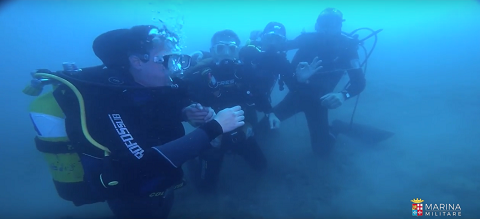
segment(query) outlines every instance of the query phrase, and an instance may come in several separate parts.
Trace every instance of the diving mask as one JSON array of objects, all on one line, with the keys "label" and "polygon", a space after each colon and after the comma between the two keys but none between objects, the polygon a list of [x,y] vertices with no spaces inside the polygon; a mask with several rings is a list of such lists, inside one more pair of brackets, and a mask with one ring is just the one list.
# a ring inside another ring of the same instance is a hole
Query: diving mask
[{"label": "diving mask", "polygon": [[236,43],[234,42],[219,42],[219,43],[214,45],[212,48],[214,52],[218,55],[226,55],[233,56],[236,54],[238,47]]},{"label": "diving mask", "polygon": [[156,56],[154,57],[153,61],[156,63],[161,64],[167,69],[173,73],[180,72],[190,67],[191,61],[191,57],[187,55],[179,54],[169,54],[171,55],[166,55],[162,57]]},{"label": "diving mask", "polygon": [[262,35],[261,39],[263,43],[272,44],[276,44],[274,45],[280,44],[286,41],[286,37],[280,34],[276,33],[272,31],[272,32],[267,33],[263,35]]},{"label": "diving mask", "polygon": [[161,64],[172,73],[180,72],[190,67],[191,57],[187,55],[178,54],[181,50],[179,44],[179,40],[178,36],[174,33],[168,30],[165,26],[162,28],[158,28],[154,26],[151,25],[147,26],[141,26],[137,28],[142,28],[141,33],[142,37],[139,43],[141,44],[139,46],[140,52],[144,54],[139,56],[145,62],[150,61],[150,56],[148,53],[149,50],[155,46],[161,45],[162,50],[169,51],[174,54],[159,56],[153,56],[153,62]]}]

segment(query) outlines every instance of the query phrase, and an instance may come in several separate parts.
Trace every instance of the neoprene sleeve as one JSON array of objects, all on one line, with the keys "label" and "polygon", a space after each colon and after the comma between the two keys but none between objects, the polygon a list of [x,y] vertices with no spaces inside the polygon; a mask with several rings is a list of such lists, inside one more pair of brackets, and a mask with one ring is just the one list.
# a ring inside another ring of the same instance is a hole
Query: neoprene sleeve
[{"label": "neoprene sleeve", "polygon": [[362,69],[360,68],[358,69],[356,69],[348,70],[348,74],[350,79],[350,84],[346,89],[351,96],[352,97],[353,97],[359,94],[365,89],[366,85],[366,80]]},{"label": "neoprene sleeve", "polygon": [[169,163],[176,168],[180,167],[183,163],[200,155],[201,152],[207,149],[211,146],[210,142],[218,136],[223,134],[223,130],[220,124],[215,120],[209,122],[202,125],[198,128],[186,135],[180,138],[162,145],[158,146],[152,147],[152,149],[160,154],[159,159],[162,159],[161,163],[164,163],[163,159]]}]

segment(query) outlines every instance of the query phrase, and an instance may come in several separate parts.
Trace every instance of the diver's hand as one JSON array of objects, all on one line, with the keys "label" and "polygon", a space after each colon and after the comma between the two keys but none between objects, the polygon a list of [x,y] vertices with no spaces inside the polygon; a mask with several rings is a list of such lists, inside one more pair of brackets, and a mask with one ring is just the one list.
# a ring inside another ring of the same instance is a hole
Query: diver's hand
[{"label": "diver's hand", "polygon": [[298,82],[305,83],[312,75],[316,73],[321,69],[324,67],[320,65],[323,62],[317,57],[315,57],[312,62],[313,63],[308,64],[307,62],[301,62],[297,65],[296,72],[296,77]]},{"label": "diver's hand", "polygon": [[183,109],[183,111],[186,115],[187,118],[190,123],[197,124],[197,125],[203,123],[207,122],[213,119],[215,115],[215,114],[214,110],[209,107],[205,107],[198,103],[194,104],[192,104],[189,106]]},{"label": "diver's hand", "polygon": [[239,105],[234,107],[224,109],[218,112],[218,113],[214,118],[221,126],[224,134],[244,125],[245,124],[244,119],[244,112]]},{"label": "diver's hand", "polygon": [[210,107],[204,107],[208,109],[208,113],[204,118],[204,122],[208,122],[212,120],[213,120],[213,119],[216,115],[215,111]]},{"label": "diver's hand", "polygon": [[221,142],[222,138],[220,137],[223,135],[221,135],[219,136],[210,142],[211,146],[215,148],[220,148],[221,146]]},{"label": "diver's hand", "polygon": [[272,129],[276,129],[280,127],[281,122],[276,116],[274,113],[270,113],[268,117],[271,130]]},{"label": "diver's hand", "polygon": [[341,93],[330,93],[325,95],[320,98],[322,106],[323,106],[329,109],[335,109],[341,106],[345,100],[345,98],[343,94]]},{"label": "diver's hand", "polygon": [[196,51],[191,54],[190,55],[190,56],[193,61],[197,62],[201,60],[202,60],[204,55],[202,51]]}]

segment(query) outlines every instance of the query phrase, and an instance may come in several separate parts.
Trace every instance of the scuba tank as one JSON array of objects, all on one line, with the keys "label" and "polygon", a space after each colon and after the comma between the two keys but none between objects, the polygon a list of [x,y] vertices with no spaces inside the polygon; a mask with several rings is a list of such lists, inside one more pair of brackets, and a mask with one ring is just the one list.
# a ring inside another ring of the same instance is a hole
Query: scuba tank
[{"label": "scuba tank", "polygon": [[[94,146],[104,152],[104,158],[102,160],[104,169],[100,179],[103,186],[114,191],[121,185],[119,172],[113,168],[112,161],[110,155],[110,150],[93,139],[90,135],[87,128],[84,100],[82,95],[73,82],[78,74],[82,74],[83,70],[79,68],[73,63],[63,63],[63,71],[52,72],[46,69],[40,69],[33,73],[31,83],[24,88],[23,93],[29,95],[38,97],[30,104],[30,115],[35,126],[37,133],[35,140],[36,147],[44,156],[45,160],[48,165],[56,190],[60,197],[66,200],[71,201],[77,206],[98,202],[104,200],[97,195],[92,193],[90,186],[84,179],[84,169],[78,152],[70,141],[67,135],[65,125],[65,115],[54,95],[55,90],[61,85],[64,85],[72,90],[76,97],[80,107],[80,116],[82,131],[86,139]],[[41,95],[44,87],[51,85],[53,89]],[[97,71],[103,68],[102,66],[88,68],[89,71]],[[55,121],[56,125],[51,125],[52,121]],[[48,126],[50,130],[44,128]]]}]

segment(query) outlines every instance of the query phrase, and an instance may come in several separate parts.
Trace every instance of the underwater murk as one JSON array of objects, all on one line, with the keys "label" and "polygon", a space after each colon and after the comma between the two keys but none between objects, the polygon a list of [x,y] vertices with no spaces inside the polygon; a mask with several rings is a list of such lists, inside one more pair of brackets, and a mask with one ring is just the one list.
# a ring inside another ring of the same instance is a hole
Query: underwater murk
[{"label": "underwater murk", "polygon": [[[361,27],[381,32],[363,42],[367,52],[376,46],[369,58],[366,72],[367,86],[359,98],[347,101],[338,109],[329,111],[329,118],[349,124],[355,108],[353,122],[364,128],[354,136],[340,134],[331,157],[321,159],[312,154],[306,120],[302,112],[282,122],[280,129],[256,135],[268,161],[269,168],[263,173],[253,172],[241,157],[229,153],[225,158],[217,192],[212,194],[202,194],[189,184],[176,191],[176,200],[169,218],[408,218],[414,215],[427,217],[450,218],[457,217],[480,218],[480,166],[478,162],[480,137],[479,97],[480,40],[480,1],[467,0],[445,1],[221,1],[19,1],[2,2],[0,15],[3,79],[0,98],[4,104],[1,115],[4,145],[1,149],[2,183],[2,203],[0,215],[7,218],[112,218],[106,202],[78,207],[59,198],[52,184],[47,165],[33,144],[34,131],[28,116],[28,105],[33,100],[20,92],[31,79],[30,72],[35,69],[59,70],[63,62],[74,62],[83,68],[100,64],[91,49],[93,38],[108,30],[142,24],[156,24],[161,21],[181,33],[183,52],[189,54],[198,50],[208,51],[211,36],[218,30],[233,29],[245,43],[252,30],[260,30],[270,21],[282,22],[286,26],[288,39],[293,39],[303,31],[311,32],[319,12],[327,7],[335,7],[342,11],[346,20],[343,27],[347,34]],[[288,93],[275,86],[272,96],[272,105],[276,104]],[[368,142],[377,131],[392,134],[379,142]],[[363,29],[356,32],[360,40],[373,32]],[[335,90],[341,89],[349,80],[345,76]],[[185,123],[186,131],[192,131],[192,127]],[[359,50],[360,57],[365,58],[363,50]],[[293,57],[295,51],[289,51],[288,56]]]}]

